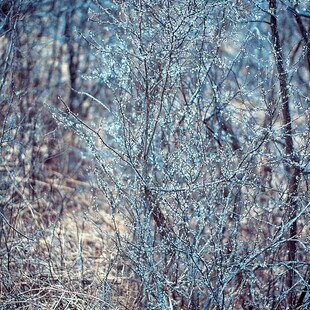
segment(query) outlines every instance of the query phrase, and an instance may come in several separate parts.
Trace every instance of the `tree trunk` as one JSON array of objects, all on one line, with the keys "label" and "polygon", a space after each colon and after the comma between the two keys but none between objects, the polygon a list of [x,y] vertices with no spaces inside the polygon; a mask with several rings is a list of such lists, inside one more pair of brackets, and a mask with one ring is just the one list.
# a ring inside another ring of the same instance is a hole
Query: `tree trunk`
[{"label": "tree trunk", "polygon": [[[287,82],[288,80],[287,73],[284,67],[282,47],[280,42],[277,23],[277,4],[276,0],[269,0],[270,16],[270,23],[274,53],[276,62],[280,87],[280,92],[282,104],[281,111],[282,109],[283,126],[285,141],[285,167],[288,174],[288,192],[287,205],[289,217],[289,221],[293,220],[296,216],[298,204],[297,200],[298,190],[299,176],[301,172],[296,158],[292,136],[292,123],[289,105],[289,91]],[[293,221],[289,231],[288,252],[288,263],[291,267],[288,272],[287,285],[290,290],[294,284],[294,263],[296,260],[296,256],[297,246],[294,240],[296,238],[297,230],[297,220]],[[294,303],[294,295],[292,289],[289,293],[288,302],[291,308]]]}]

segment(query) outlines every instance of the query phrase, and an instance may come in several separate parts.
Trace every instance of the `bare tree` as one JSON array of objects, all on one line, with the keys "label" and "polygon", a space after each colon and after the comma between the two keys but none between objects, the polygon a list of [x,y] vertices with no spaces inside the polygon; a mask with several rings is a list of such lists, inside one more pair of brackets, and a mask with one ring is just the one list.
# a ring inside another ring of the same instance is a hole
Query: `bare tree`
[{"label": "bare tree", "polygon": [[[40,308],[73,306],[86,307],[91,304],[109,304],[93,294],[94,288],[89,284],[87,269],[88,263],[83,260],[86,251],[91,251],[85,243],[89,242],[86,237],[92,230],[81,216],[92,202],[91,185],[84,181],[88,179],[85,162],[80,152],[83,148],[75,137],[59,129],[48,108],[52,101],[57,102],[57,95],[72,99],[73,88],[77,87],[81,90],[90,82],[82,78],[88,65],[90,54],[87,49],[81,52],[81,46],[87,47],[87,42],[78,34],[77,25],[81,31],[93,29],[87,22],[87,13],[92,4],[87,1],[19,1],[5,0],[0,2],[0,179],[0,304],[3,309],[36,307]],[[78,105],[73,100],[70,107],[87,117],[87,103],[85,99],[83,104]],[[95,238],[96,232],[90,238],[100,244],[100,236]],[[98,94],[99,83],[92,89],[94,94]],[[72,255],[79,257],[72,261]],[[78,213],[81,220],[77,221]]]},{"label": "bare tree", "polygon": [[[300,71],[309,76],[307,59],[295,44],[308,44],[300,23],[294,24],[290,37],[280,30],[279,22],[295,21],[298,10],[282,3],[280,9],[276,10],[276,1],[256,1],[246,2],[162,1],[150,2],[146,0],[119,3],[111,8],[100,7],[100,11],[91,18],[99,21],[105,32],[102,43],[94,36],[87,39],[101,58],[101,70],[95,74],[108,85],[112,98],[107,108],[105,102],[99,101],[104,110],[104,121],[97,131],[70,112],[66,103],[68,115],[59,116],[66,125],[80,128],[76,131],[87,141],[97,161],[97,177],[100,188],[107,198],[115,224],[115,241],[118,251],[118,259],[125,267],[133,292],[132,304],[142,308],[176,307],[197,309],[249,307],[255,308],[300,307],[307,303],[306,294],[308,287],[307,254],[309,245],[307,221],[309,214],[307,183],[303,173],[309,158],[309,140],[307,83],[300,79]],[[126,227],[125,231],[119,228],[120,223]]]},{"label": "bare tree", "polygon": [[[161,0],[117,1],[103,0],[87,1],[69,0],[64,2],[47,1],[5,1],[0,5],[1,29],[1,129],[1,232],[1,293],[6,306],[22,306],[34,298],[40,306],[116,309],[306,309],[309,305],[309,145],[309,40],[308,36],[309,2],[267,0],[243,1]],[[91,169],[96,185],[88,173]]]}]

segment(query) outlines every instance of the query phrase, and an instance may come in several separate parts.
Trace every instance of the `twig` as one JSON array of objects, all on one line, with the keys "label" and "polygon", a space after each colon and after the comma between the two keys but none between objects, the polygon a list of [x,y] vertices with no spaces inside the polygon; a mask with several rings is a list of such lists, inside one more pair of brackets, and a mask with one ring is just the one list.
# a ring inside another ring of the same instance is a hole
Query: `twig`
[{"label": "twig", "polygon": [[88,97],[95,101],[105,108],[107,110],[110,112],[111,112],[110,110],[103,102],[89,94],[90,93],[78,91],[72,88],[72,90],[78,94],[87,96]]},{"label": "twig", "polygon": [[[138,170],[134,167],[132,163],[128,160],[121,154],[112,147],[105,142],[99,132],[95,130],[92,128],[82,120],[75,114],[71,111],[69,107],[59,95],[58,98],[63,104],[67,110],[68,113],[72,116],[81,124],[91,132],[96,135],[104,146],[106,147],[113,153],[118,157],[124,162],[130,166],[135,172],[143,182],[146,186],[146,183],[144,179]],[[98,159],[98,162],[101,162],[99,158],[95,157]]]},{"label": "twig", "polygon": [[11,225],[2,212],[0,212],[0,215],[5,223],[17,233],[22,236],[28,240],[32,241],[34,242],[35,240],[29,237],[28,237],[21,232],[19,231]]}]

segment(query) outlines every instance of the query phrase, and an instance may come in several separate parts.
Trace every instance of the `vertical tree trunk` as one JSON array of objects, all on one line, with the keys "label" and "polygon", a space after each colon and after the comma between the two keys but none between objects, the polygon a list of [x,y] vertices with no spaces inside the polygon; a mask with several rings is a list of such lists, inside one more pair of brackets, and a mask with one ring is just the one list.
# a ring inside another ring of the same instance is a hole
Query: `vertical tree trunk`
[{"label": "vertical tree trunk", "polygon": [[[282,112],[285,141],[285,167],[288,174],[288,194],[287,203],[289,218],[291,222],[296,216],[298,204],[297,202],[298,190],[298,179],[301,172],[297,164],[297,159],[295,154],[292,136],[292,124],[289,105],[289,91],[287,83],[288,77],[283,62],[283,54],[278,32],[277,19],[277,4],[276,0],[269,0],[270,16],[270,25],[271,29],[273,46],[276,62],[280,87],[280,92],[282,104],[281,108]],[[288,272],[287,284],[289,289],[293,287],[294,283],[294,278],[293,263],[296,259],[297,244],[294,240],[297,233],[297,220],[294,220],[290,228],[288,246],[288,260],[291,267]],[[294,303],[294,295],[292,291],[290,291],[288,301],[291,308]]]}]

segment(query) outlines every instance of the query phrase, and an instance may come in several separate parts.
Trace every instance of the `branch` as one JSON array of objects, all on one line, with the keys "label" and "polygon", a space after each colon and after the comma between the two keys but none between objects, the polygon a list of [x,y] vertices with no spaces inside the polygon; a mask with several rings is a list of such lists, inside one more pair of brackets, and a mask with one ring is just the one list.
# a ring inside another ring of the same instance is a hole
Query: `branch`
[{"label": "branch", "polygon": [[[307,48],[307,57],[308,67],[310,71],[310,42],[308,33],[305,27],[301,18],[301,16],[305,16],[298,13],[298,11],[293,8],[289,7],[288,9],[293,13],[300,32],[302,36],[304,41]],[[310,16],[310,11],[309,13],[309,18]]]},{"label": "branch", "polygon": [[103,107],[110,112],[111,112],[110,110],[103,102],[89,94],[90,93],[78,91],[72,88],[72,90],[78,94],[83,95],[84,95],[95,101],[101,105]]},{"label": "branch", "polygon": [[11,228],[17,233],[22,236],[28,240],[32,241],[36,241],[35,240],[29,237],[28,237],[21,232],[19,231],[11,225],[2,212],[0,212],[0,217],[2,217],[3,221]]},{"label": "branch", "polygon": [[72,116],[81,124],[91,132],[98,137],[102,144],[106,147],[113,153],[123,161],[129,165],[134,171],[142,181],[145,184],[143,185],[147,185],[144,179],[137,169],[134,167],[132,163],[128,160],[121,154],[116,150],[105,142],[99,132],[95,130],[88,125],[75,114],[71,111],[69,107],[59,95],[58,98],[62,103],[65,107],[68,113]]},{"label": "branch", "polygon": [[304,11],[300,11],[292,7],[288,6],[288,10],[291,11],[294,15],[303,17],[310,18],[310,11],[308,10]]}]

